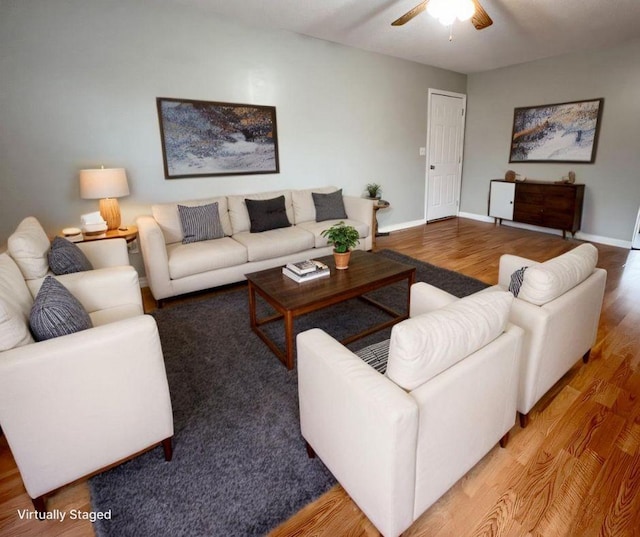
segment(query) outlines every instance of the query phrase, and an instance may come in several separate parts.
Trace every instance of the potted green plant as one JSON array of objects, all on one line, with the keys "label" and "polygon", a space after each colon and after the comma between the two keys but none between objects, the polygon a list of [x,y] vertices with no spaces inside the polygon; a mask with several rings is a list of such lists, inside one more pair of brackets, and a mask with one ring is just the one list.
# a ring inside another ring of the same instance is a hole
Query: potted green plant
[{"label": "potted green plant", "polygon": [[327,239],[328,243],[334,247],[334,257],[336,268],[340,270],[347,269],[351,251],[359,242],[359,232],[353,226],[347,225],[342,221],[335,224],[329,228],[322,231],[321,235]]},{"label": "potted green plant", "polygon": [[370,183],[366,185],[366,189],[370,198],[373,199],[379,199],[381,196],[382,189],[381,185],[380,185],[376,183]]}]

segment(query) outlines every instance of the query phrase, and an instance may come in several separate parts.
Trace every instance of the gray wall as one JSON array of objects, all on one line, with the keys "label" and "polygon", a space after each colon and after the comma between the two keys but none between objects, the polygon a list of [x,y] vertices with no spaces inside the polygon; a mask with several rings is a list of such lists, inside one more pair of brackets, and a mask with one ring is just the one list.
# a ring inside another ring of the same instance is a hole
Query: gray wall
[{"label": "gray wall", "polygon": [[[530,178],[551,181],[558,180],[572,169],[576,172],[578,182],[586,184],[586,189],[582,231],[590,235],[630,242],[640,201],[640,130],[638,126],[640,115],[640,39],[609,49],[562,56],[468,76],[468,105],[461,203],[461,211],[481,215],[487,215],[487,201],[490,179],[504,177],[506,170],[511,169]],[[605,98],[596,160],[594,164],[544,164],[508,163],[514,107],[547,104],[595,98]]]},{"label": "gray wall", "polygon": [[[87,167],[126,167],[132,195],[120,200],[124,223],[133,223],[137,215],[148,212],[151,202],[334,184],[352,195],[361,195],[367,182],[379,182],[394,208],[380,213],[380,224],[389,225],[424,218],[424,157],[418,157],[418,148],[425,145],[428,87],[465,93],[467,76],[284,32],[257,30],[226,21],[198,9],[178,7],[152,0],[0,0],[0,244],[4,243],[21,218],[35,214],[51,234],[65,226],[78,225],[80,215],[97,209],[97,201],[79,199],[78,170]],[[155,98],[159,96],[272,105],[277,107],[281,174],[164,180]]]}]

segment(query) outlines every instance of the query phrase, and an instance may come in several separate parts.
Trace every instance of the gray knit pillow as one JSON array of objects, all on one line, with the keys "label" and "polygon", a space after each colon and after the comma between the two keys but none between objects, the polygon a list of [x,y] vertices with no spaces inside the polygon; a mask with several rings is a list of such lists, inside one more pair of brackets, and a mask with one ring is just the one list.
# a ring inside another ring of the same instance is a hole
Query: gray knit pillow
[{"label": "gray knit pillow", "polygon": [[57,280],[51,276],[47,276],[44,280],[40,289],[34,301],[30,314],[29,323],[35,341],[41,341],[73,333],[90,328],[93,326],[89,315],[80,302]]},{"label": "gray knit pillow", "polygon": [[224,237],[224,233],[219,216],[218,202],[197,206],[190,206],[178,205],[179,215],[183,233],[183,244],[220,238]]},{"label": "gray knit pillow", "polygon": [[330,220],[343,220],[348,218],[345,210],[342,189],[340,189],[334,192],[325,194],[313,192],[312,195],[316,212],[316,222],[320,222]]},{"label": "gray knit pillow", "polygon": [[86,256],[77,245],[66,239],[61,237],[55,237],[51,244],[51,247],[48,254],[48,261],[49,267],[54,274],[59,275],[84,271],[93,270],[93,266]]}]

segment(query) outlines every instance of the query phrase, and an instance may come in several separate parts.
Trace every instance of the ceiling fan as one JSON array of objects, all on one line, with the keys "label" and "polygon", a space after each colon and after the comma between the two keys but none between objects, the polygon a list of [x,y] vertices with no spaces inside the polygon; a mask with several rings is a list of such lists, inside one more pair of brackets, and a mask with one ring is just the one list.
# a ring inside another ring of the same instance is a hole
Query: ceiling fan
[{"label": "ceiling fan", "polygon": [[[448,7],[454,4],[459,4],[457,0],[444,0],[424,0],[392,23],[392,26],[402,26],[427,9],[427,4],[432,3],[429,7],[430,13],[434,7],[436,11],[432,13],[435,17],[440,19],[443,24],[448,25],[452,24],[457,14],[454,12],[449,12],[452,16],[451,18],[441,17],[437,14],[437,9],[442,9],[445,5]],[[472,23],[478,31],[488,27],[494,23],[481,5],[478,0],[470,0],[475,10],[470,17]]]}]

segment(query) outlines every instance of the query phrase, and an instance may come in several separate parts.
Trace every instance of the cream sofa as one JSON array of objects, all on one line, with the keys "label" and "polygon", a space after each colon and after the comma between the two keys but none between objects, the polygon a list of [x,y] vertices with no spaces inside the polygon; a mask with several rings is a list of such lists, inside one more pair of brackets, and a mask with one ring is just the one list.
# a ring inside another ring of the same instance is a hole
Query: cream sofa
[{"label": "cream sofa", "polygon": [[78,244],[94,266],[95,270],[55,276],[80,302],[89,315],[93,327],[71,334],[35,342],[29,329],[29,318],[34,300],[46,276],[50,275],[47,260],[48,238],[35,217],[24,220],[9,239],[8,251],[0,255],[0,422],[28,493],[38,511],[45,511],[45,496],[60,487],[134,455],[159,443],[163,443],[166,457],[170,457],[173,428],[172,410],[159,336],[154,318],[144,314],[137,271],[129,264],[125,240],[107,240]]},{"label": "cream sofa", "polygon": [[[323,187],[314,189],[277,191],[254,194],[224,196],[198,200],[152,205],[152,214],[137,218],[140,243],[148,285],[155,299],[159,301],[166,298],[243,280],[247,273],[330,254],[332,250],[321,232],[340,220],[317,222],[312,193],[329,193],[337,191],[336,187]],[[177,205],[195,206],[217,202],[220,220],[225,236],[222,238],[186,244],[182,243],[183,236]],[[278,197],[284,195],[287,218],[293,226],[250,234],[250,219],[244,199],[264,200]],[[355,227],[360,233],[359,249],[370,250],[372,245],[373,200],[343,195],[347,219],[339,219]]]},{"label": "cream sofa", "polygon": [[411,288],[411,318],[393,327],[386,373],[382,374],[322,330],[312,329],[297,336],[299,393],[301,431],[311,454],[316,453],[359,507],[384,536],[398,536],[503,438],[506,443],[506,436],[515,422],[522,329],[506,323],[513,298],[508,292],[480,293],[452,302],[449,295],[425,283],[417,283]]}]

